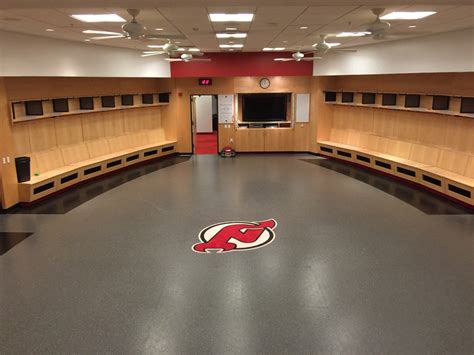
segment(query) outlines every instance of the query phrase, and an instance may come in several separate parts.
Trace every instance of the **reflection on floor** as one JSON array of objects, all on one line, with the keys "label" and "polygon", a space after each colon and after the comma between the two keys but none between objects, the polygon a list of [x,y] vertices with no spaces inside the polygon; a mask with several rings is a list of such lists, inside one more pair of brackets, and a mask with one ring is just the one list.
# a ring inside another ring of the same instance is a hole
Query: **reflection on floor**
[{"label": "reflection on floor", "polygon": [[195,141],[195,153],[198,154],[217,154],[218,150],[217,143],[218,138],[217,137],[217,131],[212,132],[214,133],[200,133],[196,134]]},{"label": "reflection on floor", "polygon": [[105,176],[99,178],[78,186],[42,201],[35,203],[30,206],[19,206],[4,212],[10,214],[64,214],[103,193],[139,177],[170,166],[183,162],[188,161],[191,157],[175,156],[171,156],[166,158],[153,161],[143,165],[140,165],[119,171],[111,175]]},{"label": "reflection on floor", "polygon": [[0,255],[2,255],[19,243],[33,234],[34,233],[16,232],[0,232]]},{"label": "reflection on floor", "polygon": [[301,159],[302,161],[317,165],[340,173],[370,185],[391,195],[409,204],[423,212],[430,215],[447,215],[470,214],[474,214],[474,210],[470,209],[441,196],[435,194],[423,189],[397,180],[384,175],[375,173],[361,167],[348,164],[336,160],[328,159]]}]

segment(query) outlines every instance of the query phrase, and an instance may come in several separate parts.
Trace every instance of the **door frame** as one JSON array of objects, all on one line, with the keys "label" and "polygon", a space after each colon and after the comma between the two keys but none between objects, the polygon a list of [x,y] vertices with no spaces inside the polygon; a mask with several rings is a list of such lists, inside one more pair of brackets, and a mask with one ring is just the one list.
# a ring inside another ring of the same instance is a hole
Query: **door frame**
[{"label": "door frame", "polygon": [[[195,122],[193,121],[194,105],[193,97],[196,96],[211,96],[216,97],[217,105],[219,104],[218,99],[219,94],[209,93],[204,93],[206,94],[200,93],[202,94],[190,94],[190,128],[192,151],[193,156],[195,153],[195,134],[196,134],[194,130],[195,128]],[[217,134],[217,150],[216,154],[219,154],[219,120],[216,128]],[[217,111],[217,115],[219,115],[218,110]]]}]

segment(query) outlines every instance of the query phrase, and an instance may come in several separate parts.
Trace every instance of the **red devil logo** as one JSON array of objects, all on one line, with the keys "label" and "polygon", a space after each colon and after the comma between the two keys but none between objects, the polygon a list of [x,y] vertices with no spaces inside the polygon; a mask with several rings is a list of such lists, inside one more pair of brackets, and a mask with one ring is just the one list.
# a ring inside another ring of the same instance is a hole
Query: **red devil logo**
[{"label": "red devil logo", "polygon": [[273,241],[275,235],[273,230],[277,227],[277,223],[274,219],[270,219],[259,222],[225,222],[209,226],[201,231],[198,238],[203,242],[193,245],[192,249],[197,252],[208,253],[212,250],[219,252],[227,252],[237,250],[246,250],[258,248],[268,244]]}]

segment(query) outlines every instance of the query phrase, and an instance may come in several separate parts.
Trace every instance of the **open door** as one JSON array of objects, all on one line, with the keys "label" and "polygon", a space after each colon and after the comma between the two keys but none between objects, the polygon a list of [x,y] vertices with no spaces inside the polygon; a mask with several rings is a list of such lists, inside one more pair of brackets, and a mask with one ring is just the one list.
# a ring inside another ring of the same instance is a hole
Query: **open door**
[{"label": "open door", "polygon": [[194,149],[195,154],[218,154],[218,114],[217,95],[192,95],[191,100],[191,111],[192,129]]}]

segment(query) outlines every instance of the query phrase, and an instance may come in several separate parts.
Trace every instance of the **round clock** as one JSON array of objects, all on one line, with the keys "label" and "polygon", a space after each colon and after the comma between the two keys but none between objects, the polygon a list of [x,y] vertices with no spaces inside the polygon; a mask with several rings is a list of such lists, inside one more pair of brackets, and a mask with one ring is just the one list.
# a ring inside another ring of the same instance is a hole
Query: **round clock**
[{"label": "round clock", "polygon": [[270,80],[267,78],[262,78],[260,81],[260,87],[263,89],[267,89],[270,85]]}]

